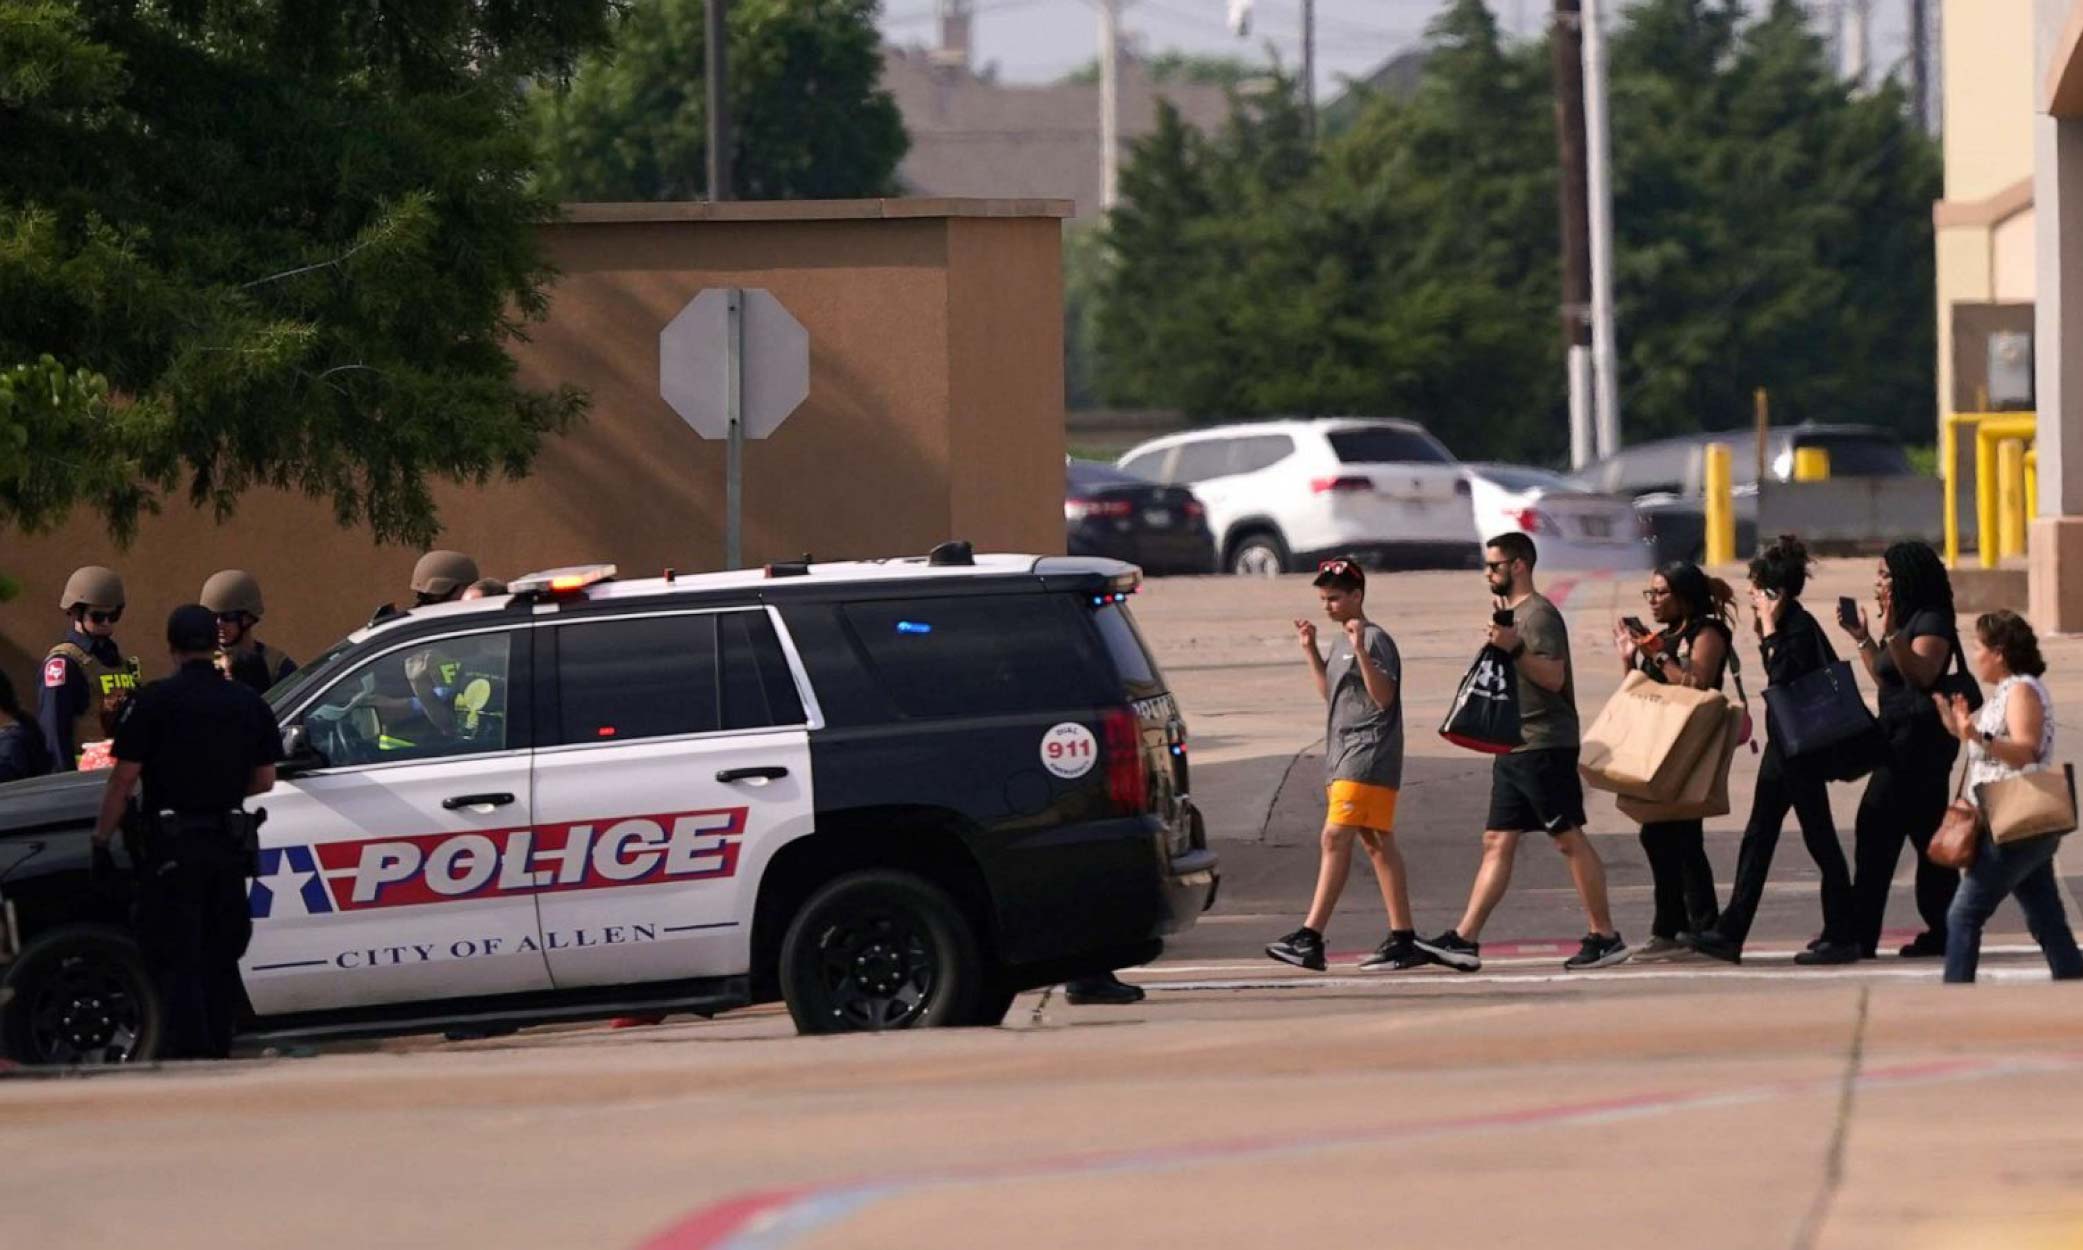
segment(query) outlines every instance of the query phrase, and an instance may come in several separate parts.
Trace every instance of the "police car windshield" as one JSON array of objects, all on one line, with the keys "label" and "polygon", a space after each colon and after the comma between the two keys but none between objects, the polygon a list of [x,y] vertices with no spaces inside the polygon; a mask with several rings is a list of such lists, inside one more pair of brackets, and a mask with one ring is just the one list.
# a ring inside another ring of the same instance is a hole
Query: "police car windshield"
[{"label": "police car windshield", "polygon": [[310,663],[302,667],[268,689],[264,697],[280,718],[288,707],[304,693],[320,682],[329,681],[342,664],[343,659],[352,648],[352,640],[342,640]]}]

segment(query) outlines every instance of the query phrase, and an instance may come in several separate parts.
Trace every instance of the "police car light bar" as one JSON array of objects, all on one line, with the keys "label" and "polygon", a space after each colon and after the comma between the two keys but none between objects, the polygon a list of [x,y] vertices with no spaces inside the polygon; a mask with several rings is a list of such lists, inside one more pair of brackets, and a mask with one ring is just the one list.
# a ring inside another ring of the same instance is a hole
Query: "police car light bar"
[{"label": "police car light bar", "polygon": [[613,564],[603,563],[562,567],[528,574],[510,583],[509,590],[513,595],[537,597],[566,595],[579,593],[596,584],[612,580],[617,576],[617,567]]}]

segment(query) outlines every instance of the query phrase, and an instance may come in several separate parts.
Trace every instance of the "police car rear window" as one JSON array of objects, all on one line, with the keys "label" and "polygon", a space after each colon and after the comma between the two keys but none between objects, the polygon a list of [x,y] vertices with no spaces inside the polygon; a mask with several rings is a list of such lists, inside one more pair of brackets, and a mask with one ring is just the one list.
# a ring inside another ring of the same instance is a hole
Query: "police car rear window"
[{"label": "police car rear window", "polygon": [[1127,695],[1135,699],[1149,698],[1165,693],[1165,682],[1134,621],[1125,605],[1109,603],[1095,608],[1093,614],[1101,636]]},{"label": "police car rear window", "polygon": [[715,731],[720,727],[713,615],[704,614],[630,618],[565,625],[556,631],[560,741],[567,743],[606,742]]},{"label": "police car rear window", "polygon": [[923,718],[1084,708],[1109,697],[1097,687],[1088,625],[1078,616],[1083,609],[1067,595],[1032,595],[947,597],[852,604],[841,610],[889,698],[904,715]]}]

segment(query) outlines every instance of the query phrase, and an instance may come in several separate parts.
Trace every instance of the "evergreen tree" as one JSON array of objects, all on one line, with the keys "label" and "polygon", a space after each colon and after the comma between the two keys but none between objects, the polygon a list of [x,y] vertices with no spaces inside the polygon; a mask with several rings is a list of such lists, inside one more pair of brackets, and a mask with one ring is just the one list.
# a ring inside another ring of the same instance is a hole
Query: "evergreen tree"
[{"label": "evergreen tree", "polygon": [[[872,197],[896,193],[896,169],[909,145],[894,100],[880,85],[882,53],[875,21],[879,0],[734,0],[728,16],[733,191],[739,199]],[[618,24],[612,49],[586,59],[568,89],[548,85],[531,102],[547,191],[561,199],[598,200],[698,199],[707,195],[704,0],[636,0]]]}]

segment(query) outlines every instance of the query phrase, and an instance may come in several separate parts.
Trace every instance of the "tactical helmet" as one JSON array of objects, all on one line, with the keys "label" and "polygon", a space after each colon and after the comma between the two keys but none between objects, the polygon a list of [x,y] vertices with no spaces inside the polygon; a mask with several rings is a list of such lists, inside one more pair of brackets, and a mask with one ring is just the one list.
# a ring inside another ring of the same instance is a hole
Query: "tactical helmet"
[{"label": "tactical helmet", "polygon": [[264,613],[262,593],[257,579],[243,570],[227,569],[212,574],[204,583],[200,596],[200,604],[219,616],[240,612],[259,619]]},{"label": "tactical helmet", "polygon": [[111,569],[100,566],[87,566],[75,570],[68,579],[62,594],[60,608],[69,612],[81,606],[109,611],[120,609],[125,606],[125,590],[120,576]]},{"label": "tactical helmet", "polygon": [[417,594],[441,597],[452,596],[480,577],[475,561],[463,553],[447,550],[434,550],[423,555],[414,567],[410,588]]}]

